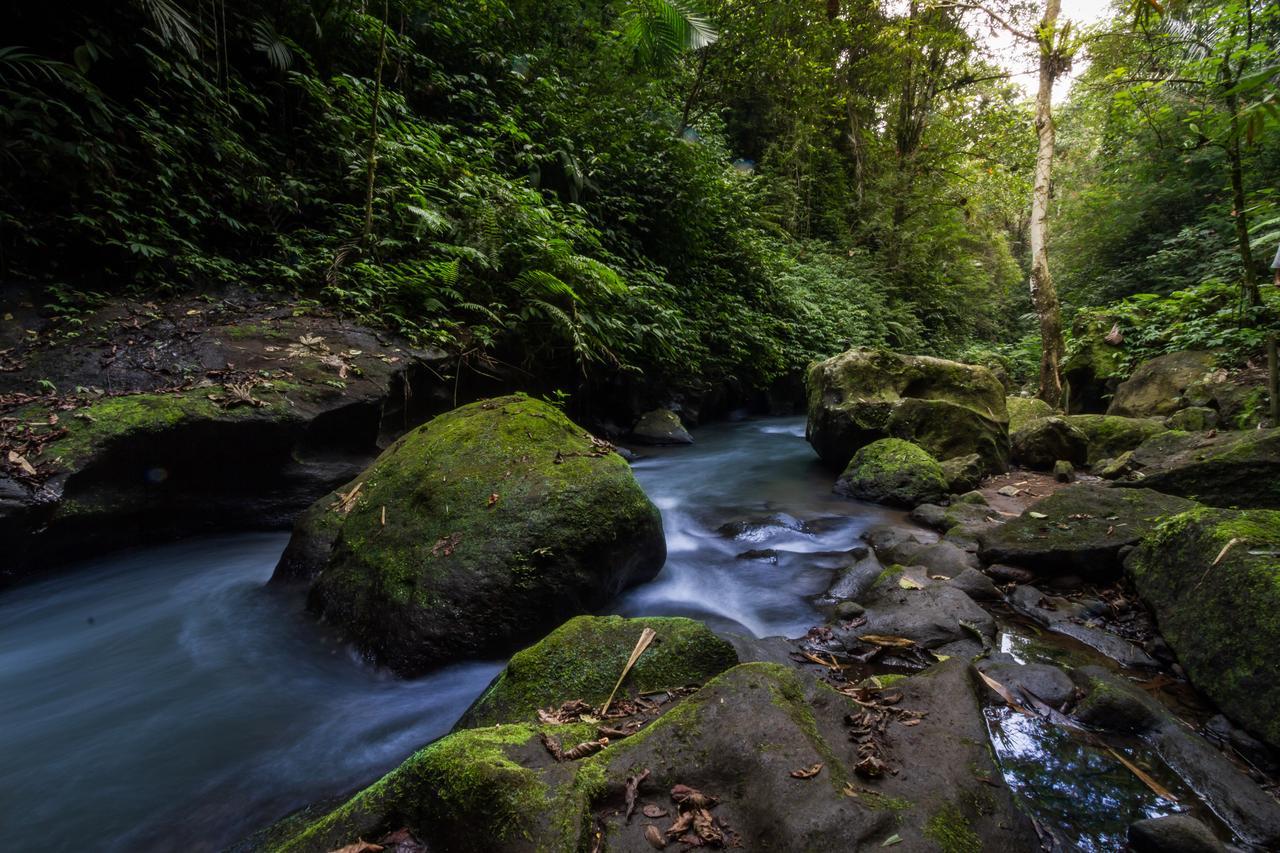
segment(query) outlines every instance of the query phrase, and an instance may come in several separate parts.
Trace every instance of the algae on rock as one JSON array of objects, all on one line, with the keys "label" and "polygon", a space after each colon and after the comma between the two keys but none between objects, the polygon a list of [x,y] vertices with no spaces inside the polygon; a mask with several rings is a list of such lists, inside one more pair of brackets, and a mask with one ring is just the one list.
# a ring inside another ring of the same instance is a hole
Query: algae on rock
[{"label": "algae on rock", "polygon": [[834,488],[837,493],[859,499],[909,508],[943,499],[949,493],[949,482],[941,465],[926,451],[912,442],[890,438],[876,441],[861,448],[856,452]]},{"label": "algae on rock", "polygon": [[300,520],[280,572],[296,579],[313,573],[313,555],[326,554],[310,593],[310,607],[348,632],[366,654],[404,674],[418,673],[459,657],[502,653],[572,616],[601,606],[624,587],[654,577],[666,556],[659,512],[636,483],[626,462],[551,406],[526,397],[513,396],[473,403],[438,417],[397,441],[355,480],[322,500]]}]

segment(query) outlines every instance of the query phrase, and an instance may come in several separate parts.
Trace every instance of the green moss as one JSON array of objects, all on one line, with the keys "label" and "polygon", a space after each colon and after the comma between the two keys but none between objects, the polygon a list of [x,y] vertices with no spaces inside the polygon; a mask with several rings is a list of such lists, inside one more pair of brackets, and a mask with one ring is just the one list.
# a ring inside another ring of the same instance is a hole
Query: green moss
[{"label": "green moss", "polygon": [[538,708],[554,707],[573,698],[599,704],[607,698],[644,628],[651,628],[658,636],[641,656],[618,692],[620,697],[633,693],[699,684],[739,663],[734,649],[699,622],[682,618],[642,618],[580,616],[570,620],[538,643],[515,654],[501,674],[459,722],[461,726],[478,726],[535,719]]},{"label": "green moss", "polygon": [[1038,398],[1016,397],[1006,397],[1006,404],[1009,415],[1009,433],[1015,432],[1036,420],[1053,415],[1055,411],[1049,404]]},{"label": "green moss", "polygon": [[1280,686],[1274,678],[1276,648],[1280,646],[1280,562],[1274,555],[1280,551],[1280,511],[1262,510],[1236,511],[1200,507],[1164,520],[1142,543],[1126,564],[1140,594],[1155,610],[1162,634],[1177,654],[1191,681],[1231,716],[1274,745],[1280,745]]},{"label": "green moss", "polygon": [[[201,421],[287,420],[296,417],[284,397],[287,388],[281,384],[254,388],[254,397],[266,403],[263,407],[241,406],[223,409],[208,398],[223,393],[220,387],[197,388],[175,393],[126,395],[106,398],[69,414],[61,414],[60,425],[67,430],[67,435],[49,444],[42,455],[43,459],[58,459],[63,468],[73,468],[101,449],[122,438],[161,433],[183,424]],[[19,413],[24,420],[47,417],[47,411],[37,405]]]},{"label": "green moss", "polygon": [[926,450],[911,442],[893,438],[885,438],[864,446],[855,453],[837,485],[837,491],[852,497],[895,505],[913,507],[921,503],[941,500],[949,491],[949,484],[943,468]]},{"label": "green moss", "polygon": [[1088,464],[1092,465],[1102,460],[1116,457],[1123,453],[1134,449],[1149,439],[1167,431],[1163,423],[1157,419],[1124,417],[1107,415],[1071,415],[1064,419],[1085,434],[1088,440]]},{"label": "green moss", "polygon": [[956,804],[949,803],[930,818],[924,829],[925,836],[936,843],[944,853],[982,853],[983,848],[981,840],[971,827],[968,820]]},{"label": "green moss", "polygon": [[280,851],[304,851],[330,849],[389,828],[385,823],[394,816],[414,828],[429,827],[437,836],[466,832],[480,838],[503,840],[518,834],[527,834],[526,823],[544,809],[548,788],[536,771],[522,767],[509,756],[508,749],[524,745],[538,735],[535,727],[519,725],[458,732],[423,748],[387,775],[276,848]]}]

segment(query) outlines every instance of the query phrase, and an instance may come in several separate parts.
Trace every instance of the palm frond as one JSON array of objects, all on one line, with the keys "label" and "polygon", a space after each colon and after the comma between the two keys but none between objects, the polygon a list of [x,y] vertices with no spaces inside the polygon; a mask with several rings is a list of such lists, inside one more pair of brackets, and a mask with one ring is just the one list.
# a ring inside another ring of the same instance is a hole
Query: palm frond
[{"label": "palm frond", "polygon": [[156,33],[164,44],[177,47],[193,58],[197,55],[197,31],[184,9],[172,0],[136,0],[151,19],[156,29]]}]

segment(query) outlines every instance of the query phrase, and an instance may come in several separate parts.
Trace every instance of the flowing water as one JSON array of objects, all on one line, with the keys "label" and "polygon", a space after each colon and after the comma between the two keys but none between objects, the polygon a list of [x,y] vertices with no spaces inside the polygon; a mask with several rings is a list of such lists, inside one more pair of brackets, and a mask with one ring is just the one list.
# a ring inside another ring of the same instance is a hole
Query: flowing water
[{"label": "flowing water", "polygon": [[[368,665],[305,613],[299,593],[282,594],[264,587],[288,538],[284,533],[228,535],[116,554],[0,595],[0,848],[19,850],[216,850],[308,801],[339,795],[373,779],[421,745],[444,733],[499,669],[500,662],[464,662],[417,680],[400,680]],[[700,428],[694,447],[645,450],[633,467],[639,480],[663,513],[669,556],[657,579],[623,594],[612,610],[628,615],[688,615],[741,634],[798,636],[822,619],[811,601],[826,589],[839,558],[867,527],[901,515],[831,495],[831,473],[818,465],[798,419],[769,419]],[[1077,825],[1070,838],[1085,849],[1109,849],[1129,819],[1168,810],[1112,758],[1036,721],[989,709],[988,722],[1007,780],[1028,797],[1042,823]],[[1032,649],[1028,638],[1008,632],[1009,651]]]}]

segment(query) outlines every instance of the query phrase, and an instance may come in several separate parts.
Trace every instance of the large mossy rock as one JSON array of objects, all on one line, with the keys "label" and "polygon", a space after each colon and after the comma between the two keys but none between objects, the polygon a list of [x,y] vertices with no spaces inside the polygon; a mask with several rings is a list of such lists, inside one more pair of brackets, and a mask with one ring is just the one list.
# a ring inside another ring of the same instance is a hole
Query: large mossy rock
[{"label": "large mossy rock", "polygon": [[985,563],[1002,563],[1025,567],[1041,574],[1076,574],[1089,577],[1107,576],[1120,569],[1119,553],[1124,547],[1134,545],[1155,527],[1161,518],[1191,509],[1195,506],[1194,502],[1145,489],[1120,489],[1088,484],[1076,484],[1061,490],[1040,501],[1017,518],[981,533],[979,555]]},{"label": "large mossy rock", "polygon": [[1122,342],[1113,344],[1107,339],[1118,318],[1104,312],[1080,311],[1072,325],[1072,339],[1067,359],[1063,362],[1063,376],[1069,392],[1067,411],[1074,413],[1100,413],[1107,409],[1108,401],[1125,374],[1125,351]]},{"label": "large mossy rock", "polygon": [[659,408],[645,413],[632,429],[632,438],[640,443],[652,445],[685,445],[693,443],[693,439],[684,426],[679,416],[669,409]]},{"label": "large mossy rock", "polygon": [[1264,510],[1240,511],[1200,508],[1172,517],[1153,530],[1126,561],[1126,568],[1143,600],[1154,610],[1163,636],[1174,650],[1193,684],[1218,704],[1224,712],[1275,747],[1280,748],[1280,540],[1280,512]]},{"label": "large mossy rock", "polygon": [[1038,398],[1032,398],[1016,396],[1010,396],[1005,399],[1009,418],[1009,431],[1011,435],[1034,421],[1054,415],[1055,411],[1048,403]]},{"label": "large mossy rock", "polygon": [[[670,790],[683,784],[720,800],[710,811],[743,850],[791,851],[878,849],[887,842],[904,850],[978,851],[985,849],[1032,850],[1038,842],[1028,819],[1019,811],[991,758],[980,706],[965,662],[955,659],[894,685],[902,707],[923,712],[914,728],[888,721],[896,772],[871,781],[855,776],[859,745],[851,740],[845,718],[862,711],[853,701],[812,678],[778,664],[748,663],[729,670],[640,731],[582,760],[556,763],[539,741],[543,733],[568,744],[595,738],[595,726],[507,725],[457,732],[425,748],[378,782],[318,818],[289,820],[262,835],[260,847],[291,853],[320,853],[406,826],[432,850],[477,851],[591,850],[598,831],[609,853],[653,853],[646,827],[664,830],[676,821]],[[649,771],[637,788],[636,816],[626,822],[622,814],[627,779]],[[796,779],[791,771],[821,765],[814,779]],[[643,815],[644,805],[660,806],[667,816],[651,819]]]},{"label": "large mossy rock", "polygon": [[911,442],[899,439],[881,439],[861,448],[856,452],[835,486],[835,492],[850,497],[889,505],[912,508],[920,504],[939,501],[949,493],[949,481],[941,465],[926,451]]},{"label": "large mossy rock", "polygon": [[807,376],[808,402],[807,439],[827,465],[842,471],[859,448],[882,438],[898,438],[914,442],[940,461],[977,452],[989,473],[1007,471],[1009,458],[1008,425],[1004,388],[988,369],[930,357],[903,355],[880,350],[856,349],[812,365]]},{"label": "large mossy rock", "polygon": [[1130,417],[1166,417],[1185,405],[1184,395],[1189,388],[1203,379],[1212,369],[1214,358],[1213,353],[1198,351],[1184,351],[1166,354],[1144,362],[1118,386],[1106,414]]},{"label": "large mossy rock", "polygon": [[[319,568],[310,592],[310,607],[346,631],[366,654],[403,674],[414,674],[459,657],[503,653],[577,614],[601,606],[625,587],[655,576],[666,557],[661,517],[634,479],[626,462],[551,406],[526,397],[514,396],[473,403],[440,416],[398,440],[355,480],[318,502],[300,521],[278,572],[279,580],[306,578]],[[321,553],[326,557],[319,567],[308,562]]]},{"label": "large mossy rock", "polygon": [[1088,439],[1084,432],[1074,426],[1063,417],[1051,416],[1033,420],[1011,434],[1013,460],[1018,464],[1037,470],[1047,471],[1053,469],[1057,461],[1065,460],[1075,465],[1083,465],[1086,461],[1089,449]]},{"label": "large mossy rock", "polygon": [[1155,436],[1138,447],[1130,458],[1128,478],[1117,483],[1123,486],[1138,486],[1187,497],[1213,506],[1280,509],[1280,429],[1222,432],[1212,435],[1201,433],[1167,432]]},{"label": "large mossy rock", "polygon": [[1109,415],[1088,414],[1067,416],[1064,420],[1084,434],[1088,442],[1087,463],[1092,466],[1102,460],[1115,458],[1126,452],[1134,449],[1150,438],[1168,430],[1159,419],[1143,418],[1132,418]]},{"label": "large mossy rock", "polygon": [[732,646],[701,623],[686,618],[638,618],[579,616],[564,624],[541,641],[513,655],[503,671],[460,719],[456,728],[473,728],[497,724],[537,721],[537,711],[579,698],[596,706],[606,701],[644,629],[651,628],[657,636],[630,671],[619,689],[619,696],[699,684],[740,662]]}]

